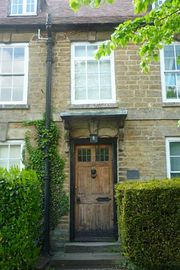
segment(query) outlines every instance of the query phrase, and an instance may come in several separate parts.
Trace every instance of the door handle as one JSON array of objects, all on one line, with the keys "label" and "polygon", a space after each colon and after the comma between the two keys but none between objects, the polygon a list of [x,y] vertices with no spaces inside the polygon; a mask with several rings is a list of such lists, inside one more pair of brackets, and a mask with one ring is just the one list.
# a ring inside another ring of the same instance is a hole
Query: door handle
[{"label": "door handle", "polygon": [[77,197],[76,201],[78,202],[76,203],[80,203],[81,202],[80,197]]}]

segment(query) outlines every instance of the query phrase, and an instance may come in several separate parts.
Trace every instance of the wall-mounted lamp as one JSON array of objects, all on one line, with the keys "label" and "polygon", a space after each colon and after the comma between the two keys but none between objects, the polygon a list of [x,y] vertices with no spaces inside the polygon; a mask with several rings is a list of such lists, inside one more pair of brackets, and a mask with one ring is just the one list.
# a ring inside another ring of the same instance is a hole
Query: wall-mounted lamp
[{"label": "wall-mounted lamp", "polygon": [[98,141],[98,135],[96,134],[90,134],[90,143],[97,143]]}]

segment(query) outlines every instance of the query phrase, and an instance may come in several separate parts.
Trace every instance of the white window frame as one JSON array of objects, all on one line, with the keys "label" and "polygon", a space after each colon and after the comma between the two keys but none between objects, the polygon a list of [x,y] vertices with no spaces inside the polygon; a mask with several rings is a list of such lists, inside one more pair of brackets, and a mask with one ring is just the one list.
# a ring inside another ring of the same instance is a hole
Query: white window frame
[{"label": "white window frame", "polygon": [[[179,142],[180,144],[180,137],[168,137],[170,138],[166,138],[166,156],[167,172],[167,177],[170,178],[171,178],[171,169],[170,154],[170,143],[173,142]],[[177,173],[180,173],[180,171],[177,171]]]},{"label": "white window frame", "polygon": [[9,156],[10,146],[15,145],[20,145],[21,147],[21,155],[19,159],[17,160],[20,160],[20,165],[19,169],[21,170],[25,167],[24,166],[22,162],[23,157],[22,153],[23,155],[24,144],[25,144],[23,140],[9,140],[5,142],[1,142],[0,145],[1,146],[8,146],[8,156],[6,160],[8,160],[8,164],[7,169],[8,171],[10,168],[9,163],[10,159]]},{"label": "white window frame", "polygon": [[10,15],[13,16],[26,16],[37,15],[37,0],[34,0],[34,12],[28,12],[26,11],[27,5],[27,0],[22,0],[23,2],[23,8],[22,13],[13,13],[13,0],[11,0],[11,8]]},{"label": "white window frame", "polygon": [[[21,104],[27,104],[27,100],[28,84],[28,72],[29,54],[29,45],[26,43],[19,43],[5,44],[0,43],[0,48],[13,48],[24,47],[25,51],[24,49],[25,54],[24,61],[24,82],[23,97],[22,101],[1,101],[0,99],[0,104],[6,105],[10,105],[10,104],[14,105]],[[4,76],[1,74],[0,72],[0,76]],[[13,77],[13,73],[9,75],[12,75]],[[1,86],[0,84],[0,88],[1,90]],[[5,74],[8,75],[9,73]],[[0,61],[1,63],[1,58]]]},{"label": "white window frame", "polygon": [[[77,105],[88,104],[112,104],[116,102],[115,80],[115,76],[114,57],[114,52],[112,52],[110,56],[109,55],[107,59],[111,58],[110,59],[111,69],[111,89],[112,99],[87,100],[76,100],[75,97],[75,67],[74,63],[75,59],[74,55],[75,53],[75,46],[94,45],[99,45],[103,43],[99,42],[93,42],[95,43],[89,42],[74,42],[72,43],[71,44],[71,104]],[[103,57],[103,59],[106,59],[106,57]],[[86,59],[88,58],[83,58]]]},{"label": "white window frame", "polygon": [[[164,48],[160,50],[160,61],[161,77],[161,82],[162,94],[163,102],[168,103],[180,103],[180,98],[167,98],[166,95],[166,90],[165,77],[164,72],[165,74],[164,56]],[[169,70],[166,72],[176,73],[180,72],[180,70],[172,70],[174,71]],[[180,45],[180,43],[178,42],[176,42],[171,44],[168,46],[176,45]]]}]

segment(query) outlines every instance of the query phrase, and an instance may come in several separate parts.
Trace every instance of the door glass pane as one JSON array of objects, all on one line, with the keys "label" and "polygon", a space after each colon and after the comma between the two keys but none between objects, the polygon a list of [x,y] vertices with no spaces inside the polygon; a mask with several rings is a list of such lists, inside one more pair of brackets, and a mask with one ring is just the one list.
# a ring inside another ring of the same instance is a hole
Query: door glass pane
[{"label": "door glass pane", "polygon": [[180,171],[180,157],[172,157],[170,158],[171,162],[171,171]]},{"label": "door glass pane", "polygon": [[91,160],[91,149],[85,148],[81,149],[78,149],[78,161],[81,162],[90,162]]},{"label": "door glass pane", "polygon": [[[179,155],[180,157],[180,142],[170,142],[170,155]],[[179,169],[180,171],[180,168]]]},{"label": "door glass pane", "polygon": [[107,148],[97,148],[96,151],[96,161],[108,161],[109,159],[109,148],[105,147]]}]

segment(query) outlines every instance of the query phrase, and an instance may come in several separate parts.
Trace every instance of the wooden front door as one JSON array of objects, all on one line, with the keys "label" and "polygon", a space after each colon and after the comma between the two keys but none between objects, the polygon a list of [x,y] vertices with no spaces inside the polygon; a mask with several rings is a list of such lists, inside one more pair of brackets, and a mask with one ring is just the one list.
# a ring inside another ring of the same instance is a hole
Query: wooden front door
[{"label": "wooden front door", "polygon": [[114,232],[114,228],[113,185],[112,162],[112,145],[103,144],[101,145],[76,145],[75,148],[75,209],[74,207],[75,215],[75,240],[94,241],[106,239],[112,240]]}]

